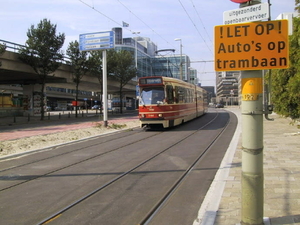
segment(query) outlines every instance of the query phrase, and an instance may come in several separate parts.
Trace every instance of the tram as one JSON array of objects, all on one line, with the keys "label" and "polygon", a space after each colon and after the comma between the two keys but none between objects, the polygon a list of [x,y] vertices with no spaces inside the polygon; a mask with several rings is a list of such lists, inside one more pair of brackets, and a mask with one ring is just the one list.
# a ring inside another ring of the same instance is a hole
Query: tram
[{"label": "tram", "polygon": [[207,92],[203,89],[197,86],[178,79],[168,77],[156,76],[152,76],[148,77],[144,77],[140,78],[138,83],[139,89],[139,118],[141,127],[150,128],[154,128],[161,127],[166,128],[176,126],[200,116],[206,113],[208,105],[207,102]]}]

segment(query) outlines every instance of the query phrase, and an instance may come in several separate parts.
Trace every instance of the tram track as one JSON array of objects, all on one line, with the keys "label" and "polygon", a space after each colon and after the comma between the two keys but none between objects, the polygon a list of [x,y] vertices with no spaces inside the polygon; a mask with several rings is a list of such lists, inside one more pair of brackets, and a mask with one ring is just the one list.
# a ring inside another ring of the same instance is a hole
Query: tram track
[{"label": "tram track", "polygon": [[[59,193],[59,189],[53,191],[52,195],[59,194],[57,205],[50,210],[42,206],[39,216],[25,221],[31,221],[23,224],[75,224],[63,221],[67,218],[73,218],[73,215],[77,215],[76,211],[86,205],[90,205],[90,201],[100,196],[101,202],[104,200],[102,196],[110,196],[106,194],[120,185],[122,186],[127,183],[134,177],[143,177],[155,171],[146,168],[153,168],[152,164],[169,155],[175,154],[173,149],[180,148],[184,142],[189,142],[194,135],[199,136],[197,133],[201,131],[201,135],[206,134],[205,130],[215,130],[215,120],[224,112],[219,110],[215,110],[203,117],[207,119],[196,121],[202,121],[197,129],[193,126],[194,122],[190,122],[191,127],[181,132],[179,128],[162,131],[148,131],[138,130],[133,133],[131,131],[125,134],[121,137],[129,139],[123,146],[119,136],[110,138],[110,140],[104,139],[98,142],[89,144],[88,141],[86,146],[95,147],[100,144],[110,143],[102,148],[106,150],[107,147],[111,147],[111,149],[81,160],[69,164],[36,176],[32,179],[28,179],[20,182],[8,188],[2,189],[3,195],[7,190],[10,196],[16,191],[24,189],[23,184],[28,188],[34,186],[44,184],[38,189],[42,188],[54,179],[61,178],[65,176],[81,178],[83,169],[79,169],[97,163],[103,157],[102,162],[109,158],[112,160],[117,157],[130,153],[127,158],[118,162],[110,161],[116,165],[109,168],[98,169],[83,173],[89,176],[94,176],[96,180],[92,182],[92,185],[87,185],[80,191],[73,192],[74,188],[69,188],[72,193],[70,196],[63,193]],[[219,132],[211,143],[203,149],[201,148],[201,154],[195,158],[185,170],[174,170],[175,173],[183,173],[175,179],[173,174],[174,181],[164,193],[157,199],[155,204],[148,204],[144,213],[139,219],[135,220],[135,224],[149,224],[156,215],[161,209],[172,197],[175,192],[192,171],[194,166],[206,153],[226,128],[226,124]],[[159,149],[152,148],[150,149],[140,149],[146,143],[150,143],[159,140],[159,136],[168,137],[169,140],[164,141],[160,144]],[[42,163],[48,159],[52,161],[56,159],[54,155],[28,164],[18,165],[19,169],[35,163]],[[79,158],[83,155],[80,150],[86,153],[88,147],[85,148],[79,147],[70,151],[70,154],[76,152]],[[137,152],[149,152],[141,157],[134,151],[129,151],[125,149],[140,150]],[[109,204],[99,211],[101,215],[109,209],[111,204]],[[42,193],[47,194],[47,191],[43,191],[37,195],[43,198]],[[68,152],[64,152],[58,158],[64,156],[68,156]],[[6,168],[6,173],[17,168]],[[26,216],[26,209],[20,214]],[[69,197],[65,200],[60,198],[64,198],[64,196]],[[51,204],[52,200],[45,205]],[[12,188],[19,186],[16,190]],[[133,224],[131,223],[120,223],[123,224]],[[165,170],[161,168],[161,173]],[[133,134],[135,138],[131,138]],[[172,137],[176,138],[172,141]],[[38,166],[34,165],[35,169]]]},{"label": "tram track", "polygon": [[[136,143],[136,141],[134,141],[129,143],[124,146],[120,146],[120,147],[109,150],[85,159],[76,162],[59,168],[37,176],[31,178],[13,185],[0,189],[0,192],[4,191],[11,188],[18,186],[36,179],[48,176],[54,173],[62,170],[79,164],[105,155],[111,153],[120,149],[126,146],[129,146]],[[56,158],[69,154],[80,151],[82,151],[87,148],[99,145],[99,143],[94,144],[86,146],[85,148],[80,148],[70,151],[55,155],[55,156],[48,157],[20,165],[0,170],[0,175],[1,173],[2,172],[7,171],[18,168],[30,165],[35,163],[39,163],[44,161],[47,160],[53,160]],[[10,180],[14,178],[11,176],[7,176],[7,178],[4,176],[0,176],[0,180]],[[161,134],[159,133],[155,133],[154,135],[148,136],[143,139],[138,140],[142,141],[146,139]],[[104,142],[100,142],[100,144],[106,143],[109,142],[113,142],[117,139],[112,139]],[[131,136],[132,136],[132,133],[121,137],[125,138]],[[139,131],[139,133],[143,132],[144,131]]]},{"label": "tram track", "polygon": [[[60,157],[64,155],[72,153],[83,150],[83,148],[77,148],[70,151],[59,153],[55,155],[37,160],[32,161],[27,163],[17,165],[4,168],[5,169],[0,169],[0,173],[6,171],[29,165],[31,164],[40,162],[51,159],[56,159],[54,158]],[[58,144],[60,145],[51,146],[44,148],[40,151],[38,152],[45,151],[49,151],[65,146],[76,143],[82,142],[88,140],[96,139],[100,137],[101,136],[110,136],[111,134],[103,134],[95,136],[88,138],[83,139],[85,140],[79,140],[66,143]],[[103,144],[107,142],[113,141],[116,139],[110,139],[103,142],[96,143],[85,146],[85,148],[93,147],[94,146],[99,144]],[[125,130],[121,131],[118,131],[125,135],[121,138],[126,137],[124,138],[128,137],[132,135],[132,133],[133,132],[129,133],[124,132]],[[0,159],[0,162],[8,161],[14,158],[8,158],[10,159],[3,158],[5,159]],[[139,131],[134,134],[141,132],[143,131]]]},{"label": "tram track", "polygon": [[[157,153],[144,161],[128,170],[120,175],[109,181],[100,187],[92,191],[86,195],[77,200],[45,219],[36,224],[38,225],[42,225],[50,223],[61,216],[65,212],[89,198],[95,194],[108,187],[134,171],[170,149],[175,146],[182,142],[191,136],[204,129],[205,127],[214,122],[214,121],[219,115],[219,113],[216,113],[215,117],[204,125],[196,130],[183,137],[168,147],[161,150]],[[145,217],[139,224],[147,224],[151,219],[151,217],[155,215],[159,209],[172,194],[178,187],[184,179],[203,155],[207,152],[210,147],[221,134],[226,127],[224,127],[214,140],[197,158],[188,168],[178,180],[172,185],[170,189],[153,208]]]},{"label": "tram track", "polygon": [[161,200],[157,202],[157,203],[153,208],[152,210],[148,212],[146,216],[137,224],[140,225],[146,225],[150,223],[152,219],[157,213],[160,209],[168,200],[181,184],[188,175],[193,169],[193,168],[206,153],[211,147],[219,138],[220,136],[228,126],[229,120],[226,125],[223,128],[217,135],[212,142],[208,145],[206,149],[203,150],[195,160],[186,170],[171,187],[167,192],[161,199]]}]

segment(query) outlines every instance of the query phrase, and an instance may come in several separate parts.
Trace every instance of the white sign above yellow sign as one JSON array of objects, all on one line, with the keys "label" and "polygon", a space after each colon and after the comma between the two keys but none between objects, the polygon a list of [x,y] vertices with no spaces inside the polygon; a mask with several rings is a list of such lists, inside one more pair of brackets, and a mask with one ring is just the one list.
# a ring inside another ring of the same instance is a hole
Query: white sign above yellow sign
[{"label": "white sign above yellow sign", "polygon": [[223,24],[227,24],[244,23],[268,19],[270,14],[269,11],[269,4],[267,3],[261,3],[263,4],[250,5],[252,6],[245,7],[238,9],[223,12]]}]

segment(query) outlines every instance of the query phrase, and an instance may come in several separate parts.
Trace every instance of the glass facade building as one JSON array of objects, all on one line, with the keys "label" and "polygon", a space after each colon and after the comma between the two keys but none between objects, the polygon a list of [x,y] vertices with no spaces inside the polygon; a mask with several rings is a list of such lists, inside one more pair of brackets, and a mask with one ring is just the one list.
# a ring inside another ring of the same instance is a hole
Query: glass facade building
[{"label": "glass facade building", "polygon": [[135,59],[135,63],[137,68],[138,73],[138,77],[153,76],[163,76],[172,77],[180,79],[181,78],[180,69],[180,62],[182,62],[182,80],[192,83],[196,84],[197,80],[197,70],[190,67],[190,58],[186,55],[166,55],[164,56],[158,55],[157,46],[148,38],[142,37],[126,38],[122,38],[122,41],[120,40],[122,28],[113,28],[116,34],[115,37],[115,50],[126,50],[132,52]]},{"label": "glass facade building", "polygon": [[176,78],[181,79],[180,68],[180,63],[182,63],[182,80],[190,82],[190,60],[188,56],[186,55],[173,55],[169,56],[155,56],[153,66],[153,71],[154,75],[159,76],[163,76],[172,77]]}]

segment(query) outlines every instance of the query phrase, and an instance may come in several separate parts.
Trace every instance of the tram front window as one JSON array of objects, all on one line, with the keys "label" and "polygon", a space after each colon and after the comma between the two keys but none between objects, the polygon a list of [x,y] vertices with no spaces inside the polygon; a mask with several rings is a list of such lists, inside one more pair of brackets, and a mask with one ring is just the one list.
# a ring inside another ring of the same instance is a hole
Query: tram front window
[{"label": "tram front window", "polygon": [[162,88],[146,88],[142,90],[140,102],[141,105],[158,104],[163,104],[165,98],[164,89]]}]

